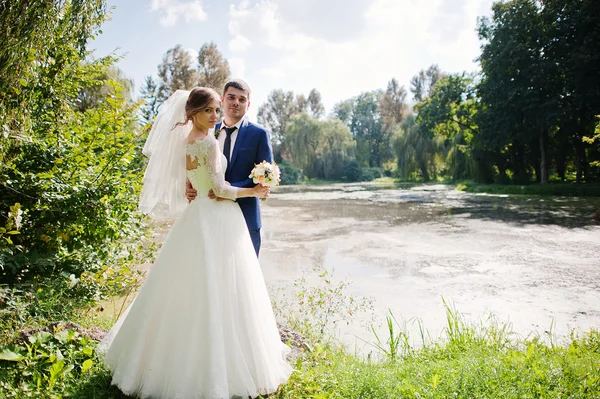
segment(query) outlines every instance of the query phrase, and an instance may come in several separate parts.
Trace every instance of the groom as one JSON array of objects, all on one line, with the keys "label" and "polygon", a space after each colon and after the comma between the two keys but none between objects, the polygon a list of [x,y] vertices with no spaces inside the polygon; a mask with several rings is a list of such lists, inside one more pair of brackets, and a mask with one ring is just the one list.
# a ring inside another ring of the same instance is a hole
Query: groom
[{"label": "groom", "polygon": [[[248,177],[255,165],[263,161],[273,163],[273,157],[269,133],[262,127],[252,123],[245,116],[250,104],[250,97],[251,91],[247,83],[239,79],[229,80],[225,85],[223,95],[221,99],[224,115],[223,121],[215,126],[215,131],[220,147],[227,159],[228,163],[225,175],[225,180],[235,187],[255,187],[253,180]],[[261,219],[259,201],[256,197],[238,198],[237,200],[245,219],[257,256],[260,250],[261,242]],[[188,201],[192,201],[197,196],[197,192],[193,189],[188,180],[186,194]],[[219,200],[210,189],[208,194],[209,198]]]}]

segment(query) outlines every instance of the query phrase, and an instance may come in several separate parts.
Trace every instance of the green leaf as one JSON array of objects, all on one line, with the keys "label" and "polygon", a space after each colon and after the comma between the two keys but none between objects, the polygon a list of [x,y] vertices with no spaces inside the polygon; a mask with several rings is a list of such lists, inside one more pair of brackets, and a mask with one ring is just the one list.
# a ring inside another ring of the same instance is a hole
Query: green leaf
[{"label": "green leaf", "polygon": [[86,371],[90,370],[93,364],[93,361],[90,359],[86,360],[85,360],[82,365],[82,372],[86,372]]},{"label": "green leaf", "polygon": [[21,78],[19,81],[22,86],[27,86],[27,83],[25,79]]},{"label": "green leaf", "polygon": [[64,344],[65,343],[68,341],[69,335],[69,330],[63,330],[54,334],[54,336],[59,342]]},{"label": "green leaf", "polygon": [[44,331],[41,331],[36,333],[28,338],[29,342],[42,344],[47,342],[52,338],[52,334],[48,332]]},{"label": "green leaf", "polygon": [[17,353],[5,348],[1,351],[0,352],[0,360],[18,362],[24,359],[25,358],[21,354]]}]

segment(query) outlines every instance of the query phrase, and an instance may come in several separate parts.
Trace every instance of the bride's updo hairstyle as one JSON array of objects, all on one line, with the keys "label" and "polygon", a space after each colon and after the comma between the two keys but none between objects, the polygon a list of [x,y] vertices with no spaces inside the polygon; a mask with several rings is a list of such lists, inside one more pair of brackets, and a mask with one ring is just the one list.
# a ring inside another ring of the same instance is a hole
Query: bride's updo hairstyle
[{"label": "bride's updo hairstyle", "polygon": [[220,96],[214,89],[206,87],[194,87],[191,91],[188,97],[185,107],[185,121],[177,123],[176,126],[184,125],[191,121],[194,115],[199,112],[210,104],[214,100],[220,104]]}]

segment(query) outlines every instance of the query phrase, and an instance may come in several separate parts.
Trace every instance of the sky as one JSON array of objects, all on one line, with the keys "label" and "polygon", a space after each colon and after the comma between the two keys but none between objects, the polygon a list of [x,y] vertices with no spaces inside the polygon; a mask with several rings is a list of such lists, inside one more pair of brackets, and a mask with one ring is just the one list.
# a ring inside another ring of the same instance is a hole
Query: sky
[{"label": "sky", "polygon": [[259,106],[264,103],[272,90],[280,89],[306,95],[314,88],[320,92],[327,112],[337,103],[366,91],[386,88],[388,82],[394,77],[408,89],[411,77],[435,63],[446,73],[472,72],[478,69],[477,58],[480,52],[480,43],[476,34],[477,16],[490,16],[493,0],[190,0],[107,0],[111,11],[110,20],[102,26],[102,34],[87,46],[97,58],[113,53],[122,57],[117,66],[136,84],[136,96],[147,75],[157,76],[157,67],[166,51],[179,44],[196,57],[202,44],[213,41],[229,63],[232,77],[244,79],[252,89],[249,117],[254,120]]}]

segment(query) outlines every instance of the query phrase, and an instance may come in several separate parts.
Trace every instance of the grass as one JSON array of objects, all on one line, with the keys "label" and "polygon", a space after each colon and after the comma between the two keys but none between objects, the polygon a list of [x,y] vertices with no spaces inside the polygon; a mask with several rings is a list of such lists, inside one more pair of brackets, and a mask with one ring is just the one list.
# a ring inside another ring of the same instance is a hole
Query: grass
[{"label": "grass", "polygon": [[578,196],[600,196],[600,184],[596,183],[579,184],[571,183],[559,183],[520,185],[479,184],[471,181],[463,181],[456,186],[458,190],[475,193],[505,194],[512,195],[530,195],[553,196],[567,196],[571,197]]},{"label": "grass", "polygon": [[485,340],[457,341],[433,345],[413,352],[394,361],[382,362],[371,362],[345,353],[337,348],[329,346],[299,362],[296,366],[298,370],[278,394],[277,398],[369,398],[506,398],[600,398],[600,355],[598,351],[598,333],[594,332],[573,340],[565,347],[549,347],[537,340],[506,343],[499,347],[495,342]]},{"label": "grass", "polygon": [[[315,288],[308,288],[301,280],[296,286],[296,310],[278,308],[278,312],[285,312],[288,321],[295,321],[298,328],[312,331],[302,331],[311,341],[294,365],[295,373],[270,399],[326,399],[340,398],[365,399],[484,398],[521,399],[525,398],[548,399],[562,398],[583,399],[600,399],[600,334],[597,330],[571,335],[565,343],[557,344],[554,338],[530,336],[523,338],[512,332],[509,325],[499,324],[491,317],[479,324],[470,324],[454,309],[445,304],[447,320],[444,336],[432,342],[422,328],[416,346],[391,313],[387,315],[387,336],[374,334],[372,342],[373,351],[367,356],[353,353],[337,343],[326,330],[332,319],[345,321],[335,312],[347,314],[369,309],[360,299],[345,296],[346,283],[334,283],[327,272],[322,272],[317,276],[321,281]],[[16,331],[6,331],[3,324],[2,331],[4,345],[0,345],[0,398],[74,398],[101,399],[124,398],[110,383],[111,378],[96,352],[96,342],[70,329],[35,333],[24,341],[16,339]],[[71,320],[82,325],[108,327],[107,315],[100,316],[88,307],[73,311],[77,302],[70,306],[63,306]],[[22,306],[16,303],[29,298],[15,298],[5,291],[5,298],[13,303],[12,308],[2,307],[4,321],[19,317],[5,312],[22,312]],[[62,319],[60,314],[41,312],[40,324]],[[116,304],[103,303],[105,308],[111,307],[118,314],[123,297]],[[35,325],[36,317],[27,319],[27,327]],[[61,300],[70,300],[62,292]],[[300,320],[294,316],[301,316],[307,320]]]},{"label": "grass", "polygon": [[600,398],[600,334],[595,330],[580,336],[572,335],[569,342],[563,346],[550,344],[539,338],[517,339],[506,326],[489,325],[482,327],[471,326],[464,323],[458,313],[447,308],[448,321],[445,339],[416,348],[410,347],[404,333],[395,331],[393,315],[388,316],[389,337],[386,343],[378,339],[376,345],[384,356],[380,361],[349,354],[342,348],[330,344],[318,348],[296,363],[296,371],[289,382],[279,390],[277,398],[311,398],[315,399],[342,398],[366,399],[409,398],[501,398],[505,399],[542,398]]}]

